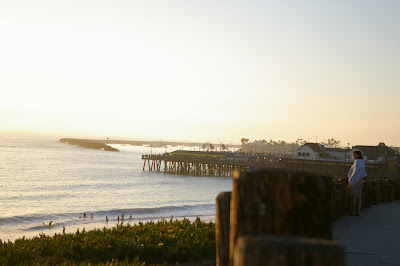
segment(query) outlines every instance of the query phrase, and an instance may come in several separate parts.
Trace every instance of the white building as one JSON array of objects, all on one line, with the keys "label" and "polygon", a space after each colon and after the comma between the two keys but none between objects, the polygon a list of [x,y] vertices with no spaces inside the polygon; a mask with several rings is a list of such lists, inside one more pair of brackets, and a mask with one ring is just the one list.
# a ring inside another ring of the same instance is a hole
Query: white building
[{"label": "white building", "polygon": [[300,159],[322,159],[341,160],[345,160],[349,149],[337,148],[326,148],[322,145],[318,143],[306,143],[300,147],[297,151],[297,158]]},{"label": "white building", "polygon": [[365,161],[376,162],[386,162],[396,158],[395,156],[399,153],[396,150],[385,145],[385,143],[379,143],[379,145],[377,146],[365,146],[361,145],[353,146],[346,154],[346,159],[349,160],[353,160],[352,156],[352,152],[356,150],[358,150],[362,153],[364,162]]},{"label": "white building", "polygon": [[317,143],[306,143],[299,148],[298,148],[295,154],[295,157],[297,153],[297,158],[300,159],[319,159],[321,151],[322,151],[321,146],[324,146]]},{"label": "white building", "polygon": [[348,153],[350,149],[336,148],[324,148],[324,157],[328,159],[341,160],[346,160],[346,156]]},{"label": "white building", "polygon": [[363,146],[361,145],[353,146],[352,149],[334,148],[325,148],[324,146],[317,143],[306,143],[296,150],[298,159],[319,159],[336,160],[347,161],[345,160],[353,161],[352,154],[353,151],[358,150],[362,153],[364,161],[375,162],[385,162],[395,160],[398,153],[396,150],[387,146],[383,143],[381,143],[377,146]]}]

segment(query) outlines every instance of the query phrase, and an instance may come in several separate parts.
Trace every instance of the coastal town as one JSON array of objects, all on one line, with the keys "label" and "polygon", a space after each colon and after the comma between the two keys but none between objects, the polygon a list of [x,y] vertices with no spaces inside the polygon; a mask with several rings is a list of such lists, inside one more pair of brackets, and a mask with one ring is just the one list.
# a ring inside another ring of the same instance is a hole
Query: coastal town
[{"label": "coastal town", "polygon": [[359,145],[343,147],[337,147],[337,145],[327,145],[323,143],[319,143],[305,142],[301,145],[295,144],[282,144],[279,148],[275,148],[275,145],[261,141],[255,141],[251,143],[242,143],[241,152],[251,154],[272,154],[284,157],[288,157],[297,159],[320,160],[329,160],[348,161],[353,159],[351,155],[354,150],[360,150],[363,155],[366,162],[387,162],[395,160],[398,154],[398,148],[388,146],[382,142],[375,146]]},{"label": "coastal town", "polygon": [[351,155],[353,151],[358,150],[363,154],[368,174],[371,178],[385,178],[398,177],[400,172],[399,163],[398,148],[390,147],[384,143],[380,143],[375,146],[358,145],[344,148],[316,143],[303,142],[301,145],[278,142],[267,143],[263,141],[255,141],[250,143],[243,140],[241,148],[235,151],[231,151],[222,144],[219,150],[213,144],[207,143],[202,145],[202,150],[187,150],[181,149],[161,154],[145,154],[141,157],[144,161],[143,170],[168,172],[187,175],[226,176],[232,176],[233,172],[238,171],[249,171],[273,169],[282,169],[313,172],[329,175],[338,178],[346,177],[348,170],[354,161]]},{"label": "coastal town", "polygon": [[[142,146],[150,148],[150,154],[143,154],[143,170],[154,171],[161,171],[179,174],[198,176],[231,176],[236,171],[248,171],[274,169],[282,169],[313,172],[330,175],[337,179],[346,176],[353,162],[352,153],[357,150],[362,153],[370,178],[391,178],[400,176],[399,148],[386,145],[382,142],[375,146],[361,145],[350,146],[350,142],[346,147],[339,147],[340,142],[332,138],[325,142],[318,143],[314,142],[309,142],[299,139],[295,142],[257,140],[252,142],[245,138],[241,139],[241,145],[234,144],[191,143],[179,142],[111,140],[107,138],[106,140],[70,139],[60,139],[61,142],[93,149],[102,149],[106,151],[119,151],[110,145],[125,145]],[[166,148],[164,153],[152,153],[153,149]]]}]

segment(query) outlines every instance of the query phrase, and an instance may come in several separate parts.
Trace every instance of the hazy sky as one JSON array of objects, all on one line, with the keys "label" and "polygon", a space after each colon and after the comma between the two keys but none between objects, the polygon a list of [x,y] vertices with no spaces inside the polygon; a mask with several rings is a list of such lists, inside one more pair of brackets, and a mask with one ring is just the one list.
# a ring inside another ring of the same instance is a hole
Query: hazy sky
[{"label": "hazy sky", "polygon": [[62,133],[66,137],[81,134],[138,139],[150,139],[228,142],[240,142],[241,138],[294,141],[298,138],[321,141],[333,137],[343,143],[377,145],[381,140],[387,144],[400,146],[399,102],[400,98],[400,6],[399,0],[317,1],[215,1],[201,0],[90,1],[86,0],[50,1],[12,1],[0,0],[0,131],[41,131]]}]

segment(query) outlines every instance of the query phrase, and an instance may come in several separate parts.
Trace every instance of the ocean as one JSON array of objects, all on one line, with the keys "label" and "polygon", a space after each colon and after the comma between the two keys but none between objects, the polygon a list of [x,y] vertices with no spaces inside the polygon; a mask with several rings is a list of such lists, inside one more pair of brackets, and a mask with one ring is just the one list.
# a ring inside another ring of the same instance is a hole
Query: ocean
[{"label": "ocean", "polygon": [[[58,142],[60,138],[69,136],[60,136],[45,134],[0,132],[0,240],[5,241],[13,241],[24,236],[28,238],[42,234],[51,235],[62,233],[64,227],[66,233],[73,233],[78,230],[89,230],[115,227],[124,215],[124,224],[133,224],[144,221],[167,219],[194,219],[198,217],[206,221],[213,221],[215,217],[215,200],[218,193],[232,190],[232,180],[228,177],[197,177],[157,172],[143,171],[142,154],[163,153],[167,149],[125,145],[111,145],[121,151],[115,152],[87,149]],[[166,151],[174,151],[173,147]],[[110,219],[106,223],[106,216]]]}]

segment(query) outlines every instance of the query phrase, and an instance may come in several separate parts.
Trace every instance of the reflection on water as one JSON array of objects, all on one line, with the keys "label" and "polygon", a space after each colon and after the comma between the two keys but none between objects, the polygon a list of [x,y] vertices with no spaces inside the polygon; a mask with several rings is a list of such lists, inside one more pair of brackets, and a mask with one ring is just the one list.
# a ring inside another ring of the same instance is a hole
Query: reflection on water
[{"label": "reflection on water", "polygon": [[[156,220],[173,216],[177,218],[201,216],[206,219],[213,219],[215,212],[214,201],[219,192],[231,190],[231,178],[221,177],[194,177],[142,171],[141,155],[149,152],[150,148],[126,145],[115,145],[121,152],[110,152],[86,149],[57,142],[62,136],[55,136],[32,134],[15,134],[0,132],[0,203],[0,240],[13,240],[20,237],[37,235],[42,232],[48,234],[61,233],[64,225],[67,232],[75,232],[77,228],[86,229],[116,226],[117,218],[124,213],[126,223],[131,214],[131,223],[141,220]],[[151,153],[163,153],[166,149],[153,147]],[[108,225],[104,222],[107,215],[110,219]],[[84,212],[93,216],[82,218]],[[52,220],[52,226],[47,226]]]}]

